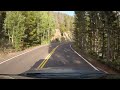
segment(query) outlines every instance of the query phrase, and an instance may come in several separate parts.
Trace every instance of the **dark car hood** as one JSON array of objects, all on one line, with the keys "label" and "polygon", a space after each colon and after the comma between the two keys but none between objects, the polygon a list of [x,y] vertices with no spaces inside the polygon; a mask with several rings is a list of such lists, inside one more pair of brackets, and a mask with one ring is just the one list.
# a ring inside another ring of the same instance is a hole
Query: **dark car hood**
[{"label": "dark car hood", "polygon": [[37,69],[32,69],[24,73],[104,73],[101,71],[97,71],[93,69],[94,70],[89,70],[85,69],[81,68],[83,69],[79,68],[72,68],[66,67],[68,68],[64,67],[51,67],[47,68]]},{"label": "dark car hood", "polygon": [[86,79],[97,78],[102,76],[106,74],[105,73],[101,71],[97,71],[93,69],[94,70],[85,70],[78,68],[72,68],[58,67],[54,67],[50,68],[45,68],[38,70],[31,70],[24,73],[24,75],[30,77],[43,78],[58,79],[84,79],[85,78]]},{"label": "dark car hood", "polygon": [[[54,67],[50,68],[44,68],[39,70],[33,69],[34,70],[29,70],[21,74],[17,75],[5,75],[4,78],[3,77],[2,75],[3,80],[4,79],[6,79],[6,78],[9,79],[98,79],[102,77],[106,77],[106,75],[109,75],[101,71],[97,71],[93,69],[94,70],[85,70],[78,68],[73,68],[57,67]],[[1,74],[0,77],[1,79]]]}]

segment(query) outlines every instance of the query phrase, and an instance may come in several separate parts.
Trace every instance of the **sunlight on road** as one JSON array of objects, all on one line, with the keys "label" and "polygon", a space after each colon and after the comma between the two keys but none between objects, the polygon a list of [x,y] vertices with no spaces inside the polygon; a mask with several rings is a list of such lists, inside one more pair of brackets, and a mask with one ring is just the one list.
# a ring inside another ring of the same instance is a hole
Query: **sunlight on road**
[{"label": "sunlight on road", "polygon": [[81,62],[77,60],[72,61],[77,64],[80,64]]},{"label": "sunlight on road", "polygon": [[71,56],[67,55],[65,56],[69,57]]}]

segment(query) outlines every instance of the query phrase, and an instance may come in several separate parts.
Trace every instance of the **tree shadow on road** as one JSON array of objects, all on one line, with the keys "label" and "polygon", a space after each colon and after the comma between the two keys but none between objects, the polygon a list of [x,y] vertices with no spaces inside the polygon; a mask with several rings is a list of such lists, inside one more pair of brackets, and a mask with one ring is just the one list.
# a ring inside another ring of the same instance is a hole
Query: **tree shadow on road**
[{"label": "tree shadow on road", "polygon": [[[37,69],[41,63],[46,59],[44,58],[39,60],[32,66],[30,66],[32,67],[28,70],[24,72],[23,73],[33,70]],[[60,42],[51,42],[48,46],[48,51],[44,51],[47,52],[49,55],[50,53],[56,46],[60,44]],[[58,62],[54,62],[54,61],[49,59],[49,63],[48,61],[44,66],[44,68],[55,66],[57,66],[56,63]]]},{"label": "tree shadow on road", "polygon": [[[73,57],[69,57],[71,56],[67,57],[65,53],[61,53],[60,51],[62,50],[59,49],[57,50],[55,50],[54,55],[53,54],[45,64],[43,68],[54,67],[59,67],[63,68],[64,67],[69,67],[78,66],[82,63],[79,64],[76,62],[77,63],[73,62],[75,58]],[[51,51],[57,46],[61,44],[60,42],[55,42],[53,43],[54,42],[50,43],[50,45],[48,47],[48,53],[50,54]],[[44,58],[42,59],[41,59],[34,64],[28,71],[37,69],[40,64],[46,59]]]}]

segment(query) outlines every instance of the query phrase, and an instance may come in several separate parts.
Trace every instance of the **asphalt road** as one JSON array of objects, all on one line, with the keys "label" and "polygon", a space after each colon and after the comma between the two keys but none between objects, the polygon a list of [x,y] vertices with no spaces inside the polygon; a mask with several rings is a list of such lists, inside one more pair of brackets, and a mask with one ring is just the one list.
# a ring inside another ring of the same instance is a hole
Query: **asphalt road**
[{"label": "asphalt road", "polygon": [[[27,71],[33,69],[39,69],[42,62],[44,62],[44,64],[42,64],[42,68],[54,67],[69,68],[78,68],[91,71],[95,71],[95,69],[89,64],[79,56],[71,49],[70,44],[71,43],[58,44],[60,43],[54,43],[54,44],[43,46],[38,48],[38,46],[36,49],[21,55],[11,59],[4,62],[2,61],[0,61],[0,74],[19,74]],[[47,57],[50,52],[52,54],[45,60],[46,56]]]}]

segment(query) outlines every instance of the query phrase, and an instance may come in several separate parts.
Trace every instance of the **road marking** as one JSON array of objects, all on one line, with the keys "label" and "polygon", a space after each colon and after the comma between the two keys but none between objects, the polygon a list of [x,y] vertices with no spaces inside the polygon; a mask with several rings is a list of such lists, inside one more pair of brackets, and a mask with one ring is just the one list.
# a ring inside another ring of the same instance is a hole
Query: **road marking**
[{"label": "road marking", "polygon": [[58,47],[60,45],[56,46],[57,47],[53,49],[50,53],[45,59],[38,67],[37,69],[42,68],[43,68],[43,67],[49,59],[54,52]]},{"label": "road marking", "polygon": [[9,76],[5,76],[11,79],[16,79],[14,78]]},{"label": "road marking", "polygon": [[10,76],[7,76],[3,74],[2,77],[8,79],[16,79]]},{"label": "road marking", "polygon": [[106,73],[106,74],[110,74],[106,71],[105,71],[100,68],[97,68],[100,70]]},{"label": "road marking", "polygon": [[88,63],[88,64],[96,70],[99,71],[98,69],[89,62],[78,53],[71,47],[71,44],[70,47],[74,52],[75,53]]},{"label": "road marking", "polygon": [[49,59],[58,47],[59,45],[55,47],[50,53],[51,54],[47,54],[49,55],[43,60],[43,62],[36,68],[39,69],[43,68]]},{"label": "road marking", "polygon": [[25,52],[15,56],[6,60],[2,62],[0,62],[0,64],[2,64],[15,58],[25,54],[29,52],[33,51],[41,47],[47,46],[49,44],[45,45],[44,45],[31,50]]}]

